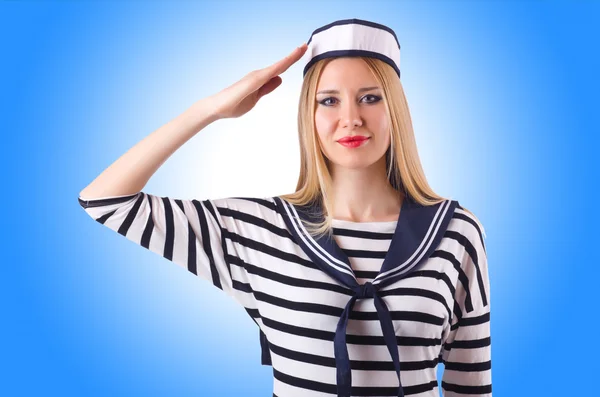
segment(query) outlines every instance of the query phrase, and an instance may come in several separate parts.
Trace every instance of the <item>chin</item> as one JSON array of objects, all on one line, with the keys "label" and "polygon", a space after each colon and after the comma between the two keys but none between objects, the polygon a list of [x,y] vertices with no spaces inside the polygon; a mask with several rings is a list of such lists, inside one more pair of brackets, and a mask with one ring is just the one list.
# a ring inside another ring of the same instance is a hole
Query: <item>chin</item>
[{"label": "chin", "polygon": [[338,167],[355,170],[368,168],[374,165],[376,162],[375,160],[371,161],[369,159],[359,158],[347,158],[342,159],[334,159],[333,161],[329,161],[334,164]]}]

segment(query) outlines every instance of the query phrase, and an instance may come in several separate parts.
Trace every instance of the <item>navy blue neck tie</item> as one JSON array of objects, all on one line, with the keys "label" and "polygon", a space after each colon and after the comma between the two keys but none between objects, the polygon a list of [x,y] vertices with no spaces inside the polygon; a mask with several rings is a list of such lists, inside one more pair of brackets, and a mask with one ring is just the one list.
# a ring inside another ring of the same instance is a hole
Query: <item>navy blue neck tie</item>
[{"label": "navy blue neck tie", "polygon": [[357,299],[373,298],[375,307],[379,318],[385,342],[391,355],[399,383],[398,397],[404,397],[400,376],[400,364],[395,332],[390,314],[386,305],[377,293],[377,289],[370,281],[352,290],[356,293],[348,302],[338,323],[334,339],[334,348],[337,371],[338,397],[351,397],[351,371],[349,358],[346,341],[346,332],[349,316]]}]

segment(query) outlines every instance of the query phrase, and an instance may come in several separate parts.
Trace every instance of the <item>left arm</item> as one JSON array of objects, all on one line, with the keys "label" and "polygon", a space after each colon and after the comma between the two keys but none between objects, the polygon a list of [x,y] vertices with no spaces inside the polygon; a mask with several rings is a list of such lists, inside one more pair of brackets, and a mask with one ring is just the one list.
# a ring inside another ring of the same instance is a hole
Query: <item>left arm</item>
[{"label": "left arm", "polygon": [[455,305],[460,308],[459,313],[453,319],[451,327],[442,349],[440,357],[445,366],[442,381],[442,393],[444,397],[466,396],[491,397],[492,388],[491,369],[491,351],[489,285],[488,267],[486,251],[483,238],[479,232],[481,225],[475,216],[465,212],[472,222],[465,222],[465,226],[460,243],[465,248],[462,258],[457,258],[461,263],[461,270],[465,275],[468,282],[465,286],[459,280],[455,295]]}]

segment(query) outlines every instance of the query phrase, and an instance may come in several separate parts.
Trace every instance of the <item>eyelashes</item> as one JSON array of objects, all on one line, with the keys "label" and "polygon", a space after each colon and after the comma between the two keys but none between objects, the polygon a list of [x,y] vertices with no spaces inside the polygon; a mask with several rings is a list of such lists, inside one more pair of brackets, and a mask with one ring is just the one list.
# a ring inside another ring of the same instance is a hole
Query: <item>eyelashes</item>
[{"label": "eyelashes", "polygon": [[[371,100],[366,102],[366,103],[371,104],[379,102],[382,98],[379,96],[371,94],[367,95],[366,95],[360,100],[367,98],[374,98]],[[338,100],[334,97],[327,97],[317,102],[320,104],[324,106],[331,107],[331,105],[326,102],[331,99]]]}]

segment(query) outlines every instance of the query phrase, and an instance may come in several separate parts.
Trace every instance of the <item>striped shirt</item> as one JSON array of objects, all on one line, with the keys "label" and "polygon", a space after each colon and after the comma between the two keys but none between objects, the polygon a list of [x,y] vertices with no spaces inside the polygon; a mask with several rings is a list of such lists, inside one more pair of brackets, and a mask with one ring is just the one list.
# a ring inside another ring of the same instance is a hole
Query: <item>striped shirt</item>
[{"label": "striped shirt", "polygon": [[181,200],[140,192],[132,195],[108,197],[88,200],[79,196],[79,203],[93,219],[140,245],[185,268],[223,291],[244,307],[259,328],[263,363],[273,366],[273,396],[405,396],[430,397],[439,396],[436,366],[440,362],[445,363],[441,384],[443,396],[491,396],[491,357],[489,283],[486,254],[480,221],[451,199],[435,206],[422,207],[405,198],[398,221],[358,223],[334,219],[332,241],[326,238],[317,240],[308,235],[298,220],[310,218],[310,208],[294,206],[278,197],[255,198],[239,197],[204,200]]}]

